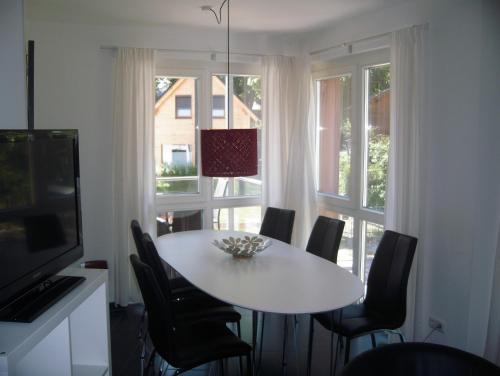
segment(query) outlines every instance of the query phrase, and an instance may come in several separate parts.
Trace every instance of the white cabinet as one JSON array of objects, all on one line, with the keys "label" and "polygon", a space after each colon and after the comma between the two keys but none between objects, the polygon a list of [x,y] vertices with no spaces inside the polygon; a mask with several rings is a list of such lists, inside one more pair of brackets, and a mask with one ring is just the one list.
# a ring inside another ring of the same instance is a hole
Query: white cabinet
[{"label": "white cabinet", "polygon": [[109,317],[109,306],[107,296],[107,271],[101,270],[67,268],[60,275],[84,276],[86,280],[39,317],[33,323],[12,323],[0,322],[0,376],[111,376],[110,356]]}]

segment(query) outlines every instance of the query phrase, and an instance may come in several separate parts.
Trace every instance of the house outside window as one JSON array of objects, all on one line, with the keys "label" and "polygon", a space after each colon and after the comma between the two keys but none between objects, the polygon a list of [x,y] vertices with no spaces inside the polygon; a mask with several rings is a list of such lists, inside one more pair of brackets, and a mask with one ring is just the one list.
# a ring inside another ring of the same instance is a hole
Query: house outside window
[{"label": "house outside window", "polygon": [[365,282],[377,247],[384,230],[385,214],[384,216],[389,152],[390,126],[390,77],[389,50],[380,51],[337,59],[331,65],[325,64],[314,72],[317,122],[317,189],[320,214],[340,219],[346,222],[338,256],[338,264],[362,278]]}]

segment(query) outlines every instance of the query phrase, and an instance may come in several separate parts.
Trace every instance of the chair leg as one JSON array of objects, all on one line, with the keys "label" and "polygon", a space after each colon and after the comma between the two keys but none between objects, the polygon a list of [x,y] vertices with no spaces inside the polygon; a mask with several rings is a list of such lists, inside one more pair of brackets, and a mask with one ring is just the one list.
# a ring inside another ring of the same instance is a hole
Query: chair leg
[{"label": "chair leg", "polygon": [[[237,332],[238,338],[242,339],[241,338],[241,328],[240,321],[237,321],[236,324],[237,328]],[[241,376],[243,372],[243,363],[241,355],[239,358],[239,362],[240,374]]]},{"label": "chair leg", "polygon": [[330,375],[332,375],[333,367],[333,350],[334,336],[334,332],[332,329],[331,333],[330,344]]},{"label": "chair leg", "polygon": [[260,340],[259,359],[258,368],[259,370],[261,365],[262,359],[263,346],[264,340],[263,342],[264,337],[264,333],[265,317],[266,317],[265,312],[262,312],[261,332],[260,335]]},{"label": "chair leg", "polygon": [[256,367],[256,349],[257,345],[258,319],[258,312],[256,311],[252,311],[252,363],[254,370]]},{"label": "chair leg", "polygon": [[284,332],[283,339],[282,358],[282,365],[285,366],[286,366],[286,355],[285,357],[286,351],[286,346],[288,330],[288,317],[289,316],[285,315],[284,322]]},{"label": "chair leg", "polygon": [[337,337],[337,341],[335,351],[335,359],[333,373],[332,375],[335,375],[337,366],[337,362],[339,355],[339,342],[342,343],[342,338],[338,333]]},{"label": "chair leg", "polygon": [[247,356],[247,374],[250,375],[248,376],[253,375],[252,361],[251,356],[249,353]]},{"label": "chair leg", "polygon": [[218,361],[219,369],[219,374],[222,376],[224,376],[224,364],[223,359],[221,359]]},{"label": "chair leg", "polygon": [[153,349],[150,354],[143,374],[147,376],[150,369],[151,365],[154,361],[155,356],[156,352],[156,349]]},{"label": "chair leg", "polygon": [[376,342],[375,334],[374,333],[370,333],[371,340],[372,346],[372,348],[376,348],[377,345]]},{"label": "chair leg", "polygon": [[346,365],[347,364],[349,360],[350,346],[350,338],[346,337],[345,354],[344,365]]},{"label": "chair leg", "polygon": [[307,364],[307,376],[311,376],[312,353],[313,340],[314,330],[314,320],[312,316],[310,316],[309,335],[308,343]]}]

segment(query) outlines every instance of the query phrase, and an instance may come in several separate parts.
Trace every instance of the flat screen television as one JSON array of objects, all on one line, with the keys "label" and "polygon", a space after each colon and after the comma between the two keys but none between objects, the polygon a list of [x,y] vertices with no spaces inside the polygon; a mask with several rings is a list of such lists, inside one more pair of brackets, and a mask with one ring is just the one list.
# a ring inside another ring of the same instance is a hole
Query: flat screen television
[{"label": "flat screen television", "polygon": [[83,256],[82,227],[80,199],[78,136],[77,130],[0,130],[0,320],[15,321],[31,321],[81,281],[72,283],[53,276],[64,268]]}]

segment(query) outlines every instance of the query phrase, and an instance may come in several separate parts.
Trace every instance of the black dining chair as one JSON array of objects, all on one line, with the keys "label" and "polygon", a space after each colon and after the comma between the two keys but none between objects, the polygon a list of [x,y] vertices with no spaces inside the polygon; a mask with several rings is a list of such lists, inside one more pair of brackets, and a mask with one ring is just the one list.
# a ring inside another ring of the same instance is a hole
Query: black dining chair
[{"label": "black dining chair", "polygon": [[199,295],[193,295],[191,294],[187,297],[181,298],[173,295],[169,279],[165,270],[162,265],[160,257],[150,235],[146,233],[143,237],[144,252],[142,261],[149,265],[153,271],[161,289],[168,290],[171,297],[176,320],[219,321],[237,324],[238,337],[241,335],[240,326],[241,315],[230,305],[212,297],[207,294]]},{"label": "black dining chair", "polygon": [[[241,336],[241,329],[240,324],[241,316],[232,306],[212,297],[198,289],[182,277],[178,277],[169,279],[165,268],[165,264],[160,257],[154,243],[149,235],[143,233],[138,221],[134,220],[131,223],[131,229],[136,246],[140,259],[152,268],[161,287],[166,289],[168,286],[179,320],[216,321],[221,321],[236,324],[238,336]],[[146,354],[146,342],[145,319],[147,310],[145,306],[140,322],[138,338],[142,345],[141,358],[141,362],[144,362]]]},{"label": "black dining chair", "polygon": [[260,229],[259,234],[290,244],[292,236],[295,214],[294,210],[269,207],[266,210]]},{"label": "black dining chair", "polygon": [[[182,298],[187,296],[191,294],[201,294],[202,292],[194,286],[181,276],[176,276],[178,277],[169,278],[170,285],[172,289],[172,293],[175,298]],[[137,251],[141,260],[145,261],[145,252],[143,244],[143,235],[144,233],[138,221],[134,219],[132,220],[130,225],[131,231]],[[162,264],[164,268],[170,268],[164,261],[160,259],[160,263]]]},{"label": "black dining chair", "polygon": [[312,230],[306,247],[306,251],[317,256],[325,259],[334,263],[337,263],[337,256],[345,225],[344,221],[338,219],[322,216],[318,216]]},{"label": "black dining chair", "polygon": [[[260,229],[259,234],[271,238],[279,240],[290,245],[292,236],[295,216],[295,210],[271,207],[267,207]],[[261,327],[261,331],[260,335],[261,339],[260,354],[260,358],[262,357],[262,353],[264,333],[265,312],[262,313]],[[287,326],[287,316],[285,316],[285,331]]]},{"label": "black dining chair", "polygon": [[377,376],[381,375],[390,376],[441,376],[445,375],[464,376],[480,375],[485,376],[500,376],[500,367],[480,357],[458,349],[442,345],[427,343],[400,343],[391,344],[370,350],[363,353],[351,361],[341,372],[341,376]]},{"label": "black dining chair", "polygon": [[[403,325],[406,317],[406,295],[408,279],[418,239],[386,229],[378,246],[368,275],[366,296],[363,302],[359,304],[355,304],[330,312],[315,314],[311,315],[310,338],[309,342],[307,374],[310,375],[312,352],[313,328],[313,320],[317,320],[324,328],[338,334],[337,346],[342,337],[346,338],[344,365],[349,361],[350,341],[353,338],[370,334],[373,348],[377,346],[374,333],[382,331],[395,331]],[[402,334],[398,331],[401,341],[404,341]],[[336,356],[334,369],[336,369],[337,358]]]},{"label": "black dining chair", "polygon": [[[178,321],[169,286],[160,286],[153,270],[149,265],[140,261],[138,255],[131,255],[130,260],[133,267],[148,314],[148,330],[154,349],[149,358],[144,371],[147,376],[156,353],[170,365],[176,368],[174,375],[178,375],[203,364],[214,361],[221,361],[226,358],[247,356],[247,374],[252,375],[252,365],[250,360],[251,346],[241,340],[230,331],[222,321],[206,321],[202,322],[187,320]],[[219,370],[223,371],[222,363]]]},{"label": "black dining chair", "polygon": [[[319,215],[314,225],[306,247],[306,251],[317,256],[325,259],[334,263],[337,263],[337,258],[340,245],[342,238],[345,222],[339,219],[322,216]],[[313,327],[314,324],[311,318],[310,322],[309,337],[309,350],[311,350]],[[330,352],[333,353],[333,345],[334,339],[333,332],[332,330],[330,341]],[[332,369],[332,357],[330,360],[330,369]],[[309,358],[312,354],[308,354]]]}]

